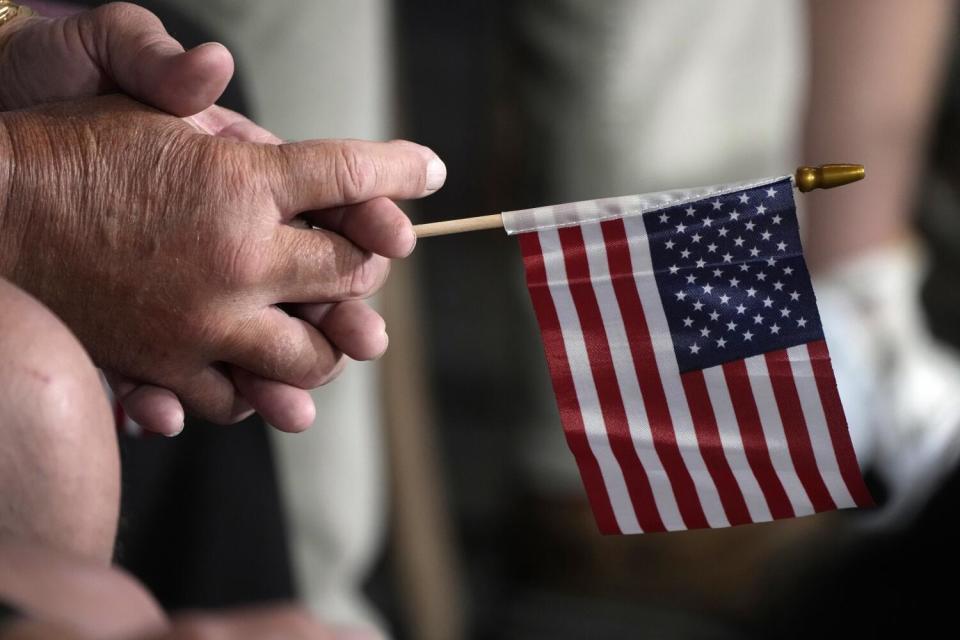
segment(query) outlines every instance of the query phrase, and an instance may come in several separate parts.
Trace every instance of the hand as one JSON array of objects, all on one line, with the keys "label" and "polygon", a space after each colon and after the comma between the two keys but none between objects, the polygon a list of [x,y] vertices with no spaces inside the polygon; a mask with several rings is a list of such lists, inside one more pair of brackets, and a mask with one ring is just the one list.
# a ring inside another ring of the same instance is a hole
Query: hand
[{"label": "hand", "polygon": [[113,3],[66,18],[54,19],[39,17],[19,18],[0,29],[0,51],[3,59],[0,65],[0,111],[34,106],[39,104],[115,92],[124,93],[168,113],[183,116],[194,115],[211,106],[219,98],[233,74],[234,64],[229,51],[218,43],[208,43],[187,51],[165,31],[160,19],[145,9],[129,3]]},{"label": "hand", "polygon": [[[227,364],[241,369],[232,378],[254,406],[284,387],[270,386],[272,380],[305,389],[321,384],[337,371],[342,353],[355,358],[373,358],[386,346],[382,320],[366,306],[352,301],[375,292],[387,274],[388,257],[406,256],[416,242],[408,218],[388,198],[421,197],[443,184],[442,164],[430,150],[411,143],[313,142],[284,145],[257,144],[210,136],[200,130],[247,137],[249,124],[219,110],[185,121],[154,111],[125,98],[108,97],[0,114],[13,160],[0,221],[0,272],[47,304],[67,322],[100,365],[128,377],[168,388],[198,414],[215,422],[232,422],[247,409],[228,376]],[[326,230],[294,228],[289,223],[302,212]],[[289,315],[275,306],[288,303]]]},{"label": "hand", "polygon": [[[186,52],[166,31],[158,18],[143,8],[128,3],[113,3],[63,19],[30,18],[17,20],[0,31],[0,49],[4,57],[0,69],[0,108],[19,108],[50,101],[90,96],[120,90],[160,109],[183,116],[201,112],[193,121],[208,133],[250,141],[280,144],[275,136],[235,113],[210,107],[220,95],[233,73],[233,59],[223,46],[212,42]],[[284,430],[298,430],[314,422],[315,409],[309,393],[292,386],[261,378],[231,367],[229,374],[243,390],[243,395],[274,425]],[[169,390],[147,384],[140,384],[108,370],[104,371],[126,413],[148,430],[174,436],[183,426],[184,412],[178,397]],[[327,308],[300,309],[302,314],[317,319]],[[248,412],[237,412],[237,419]]]}]

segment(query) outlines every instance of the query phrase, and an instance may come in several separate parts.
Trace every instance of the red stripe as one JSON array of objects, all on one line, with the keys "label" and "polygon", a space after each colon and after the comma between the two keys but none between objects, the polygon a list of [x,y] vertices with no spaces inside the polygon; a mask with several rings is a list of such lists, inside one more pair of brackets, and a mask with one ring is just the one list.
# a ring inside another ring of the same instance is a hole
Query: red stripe
[{"label": "red stripe", "polygon": [[700,451],[709,472],[716,486],[727,517],[731,525],[746,524],[752,522],[744,497],[728,463],[720,436],[719,429],[709,396],[704,376],[701,370],[694,370],[680,375],[695,428]]},{"label": "red stripe", "polygon": [[578,400],[571,373],[557,313],[549,290],[539,237],[536,232],[519,234],[519,240],[524,261],[528,289],[541,331],[541,335],[567,443],[577,463],[595,517],[602,534],[617,534],[621,532],[611,505],[597,460],[591,449],[586,435]]},{"label": "red stripe", "polygon": [[771,383],[794,468],[816,512],[835,510],[837,507],[828,490],[816,462],[808,429],[794,379],[787,351],[781,349],[764,354]]},{"label": "red stripe", "polygon": [[778,519],[794,517],[795,513],[781,482],[773,466],[762,428],[747,369],[744,360],[735,360],[722,365],[733,408],[740,428],[741,437],[747,459],[762,491],[773,519]]},{"label": "red stripe", "polygon": [[[653,444],[666,472],[678,504],[682,519],[687,528],[706,528],[708,524],[693,481],[679,451],[675,433],[642,304],[637,287],[623,219],[615,219],[601,223],[607,254],[612,283],[618,302],[653,438]],[[576,230],[582,248],[582,235]]]},{"label": "red stripe", "polygon": [[853,500],[857,506],[864,507],[874,506],[874,502],[863,480],[849,434],[843,410],[832,369],[826,342],[822,340],[806,344],[811,364],[830,435],[841,475]]},{"label": "red stripe", "polygon": [[566,265],[568,285],[578,314],[602,414],[611,448],[624,474],[625,482],[639,522],[644,530],[661,532],[665,529],[655,502],[649,480],[635,449],[613,364],[609,343],[590,276],[589,267],[581,229],[577,227],[566,227],[558,231]]}]

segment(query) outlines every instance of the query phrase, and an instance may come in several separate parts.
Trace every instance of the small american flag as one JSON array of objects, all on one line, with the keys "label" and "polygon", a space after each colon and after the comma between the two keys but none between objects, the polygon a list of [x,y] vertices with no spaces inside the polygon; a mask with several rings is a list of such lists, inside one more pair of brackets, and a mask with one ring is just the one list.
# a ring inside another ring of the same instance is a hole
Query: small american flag
[{"label": "small american flag", "polygon": [[507,232],[519,234],[529,290],[538,320],[566,437],[577,463],[599,527],[605,533],[635,533],[729,526],[804,515],[841,508],[871,505],[848,433],[808,272],[802,255],[791,180],[787,177],[692,190],[613,198],[504,213]]}]

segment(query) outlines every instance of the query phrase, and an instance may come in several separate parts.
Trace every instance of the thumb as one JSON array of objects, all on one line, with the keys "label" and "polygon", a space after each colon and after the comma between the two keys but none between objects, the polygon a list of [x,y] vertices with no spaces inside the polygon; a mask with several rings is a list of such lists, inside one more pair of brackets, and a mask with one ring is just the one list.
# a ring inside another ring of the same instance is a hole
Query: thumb
[{"label": "thumb", "polygon": [[207,43],[187,51],[167,33],[159,18],[144,8],[126,3],[112,3],[77,16],[79,30],[89,52],[97,57],[96,63],[120,90],[156,108],[178,116],[193,115],[211,106],[221,95],[233,74],[234,64],[230,52],[220,43]]}]

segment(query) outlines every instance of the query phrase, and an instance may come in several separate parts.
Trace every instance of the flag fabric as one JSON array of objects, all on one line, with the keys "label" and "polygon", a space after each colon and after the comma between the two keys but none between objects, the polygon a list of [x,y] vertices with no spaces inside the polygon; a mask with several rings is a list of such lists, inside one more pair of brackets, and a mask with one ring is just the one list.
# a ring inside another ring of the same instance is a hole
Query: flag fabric
[{"label": "flag fabric", "polygon": [[873,504],[859,470],[842,409],[808,271],[803,258],[790,177],[698,189],[605,199],[504,213],[505,228],[520,239],[529,291],[540,329],[567,442],[574,455],[598,525],[603,533],[634,533],[731,526]]}]

